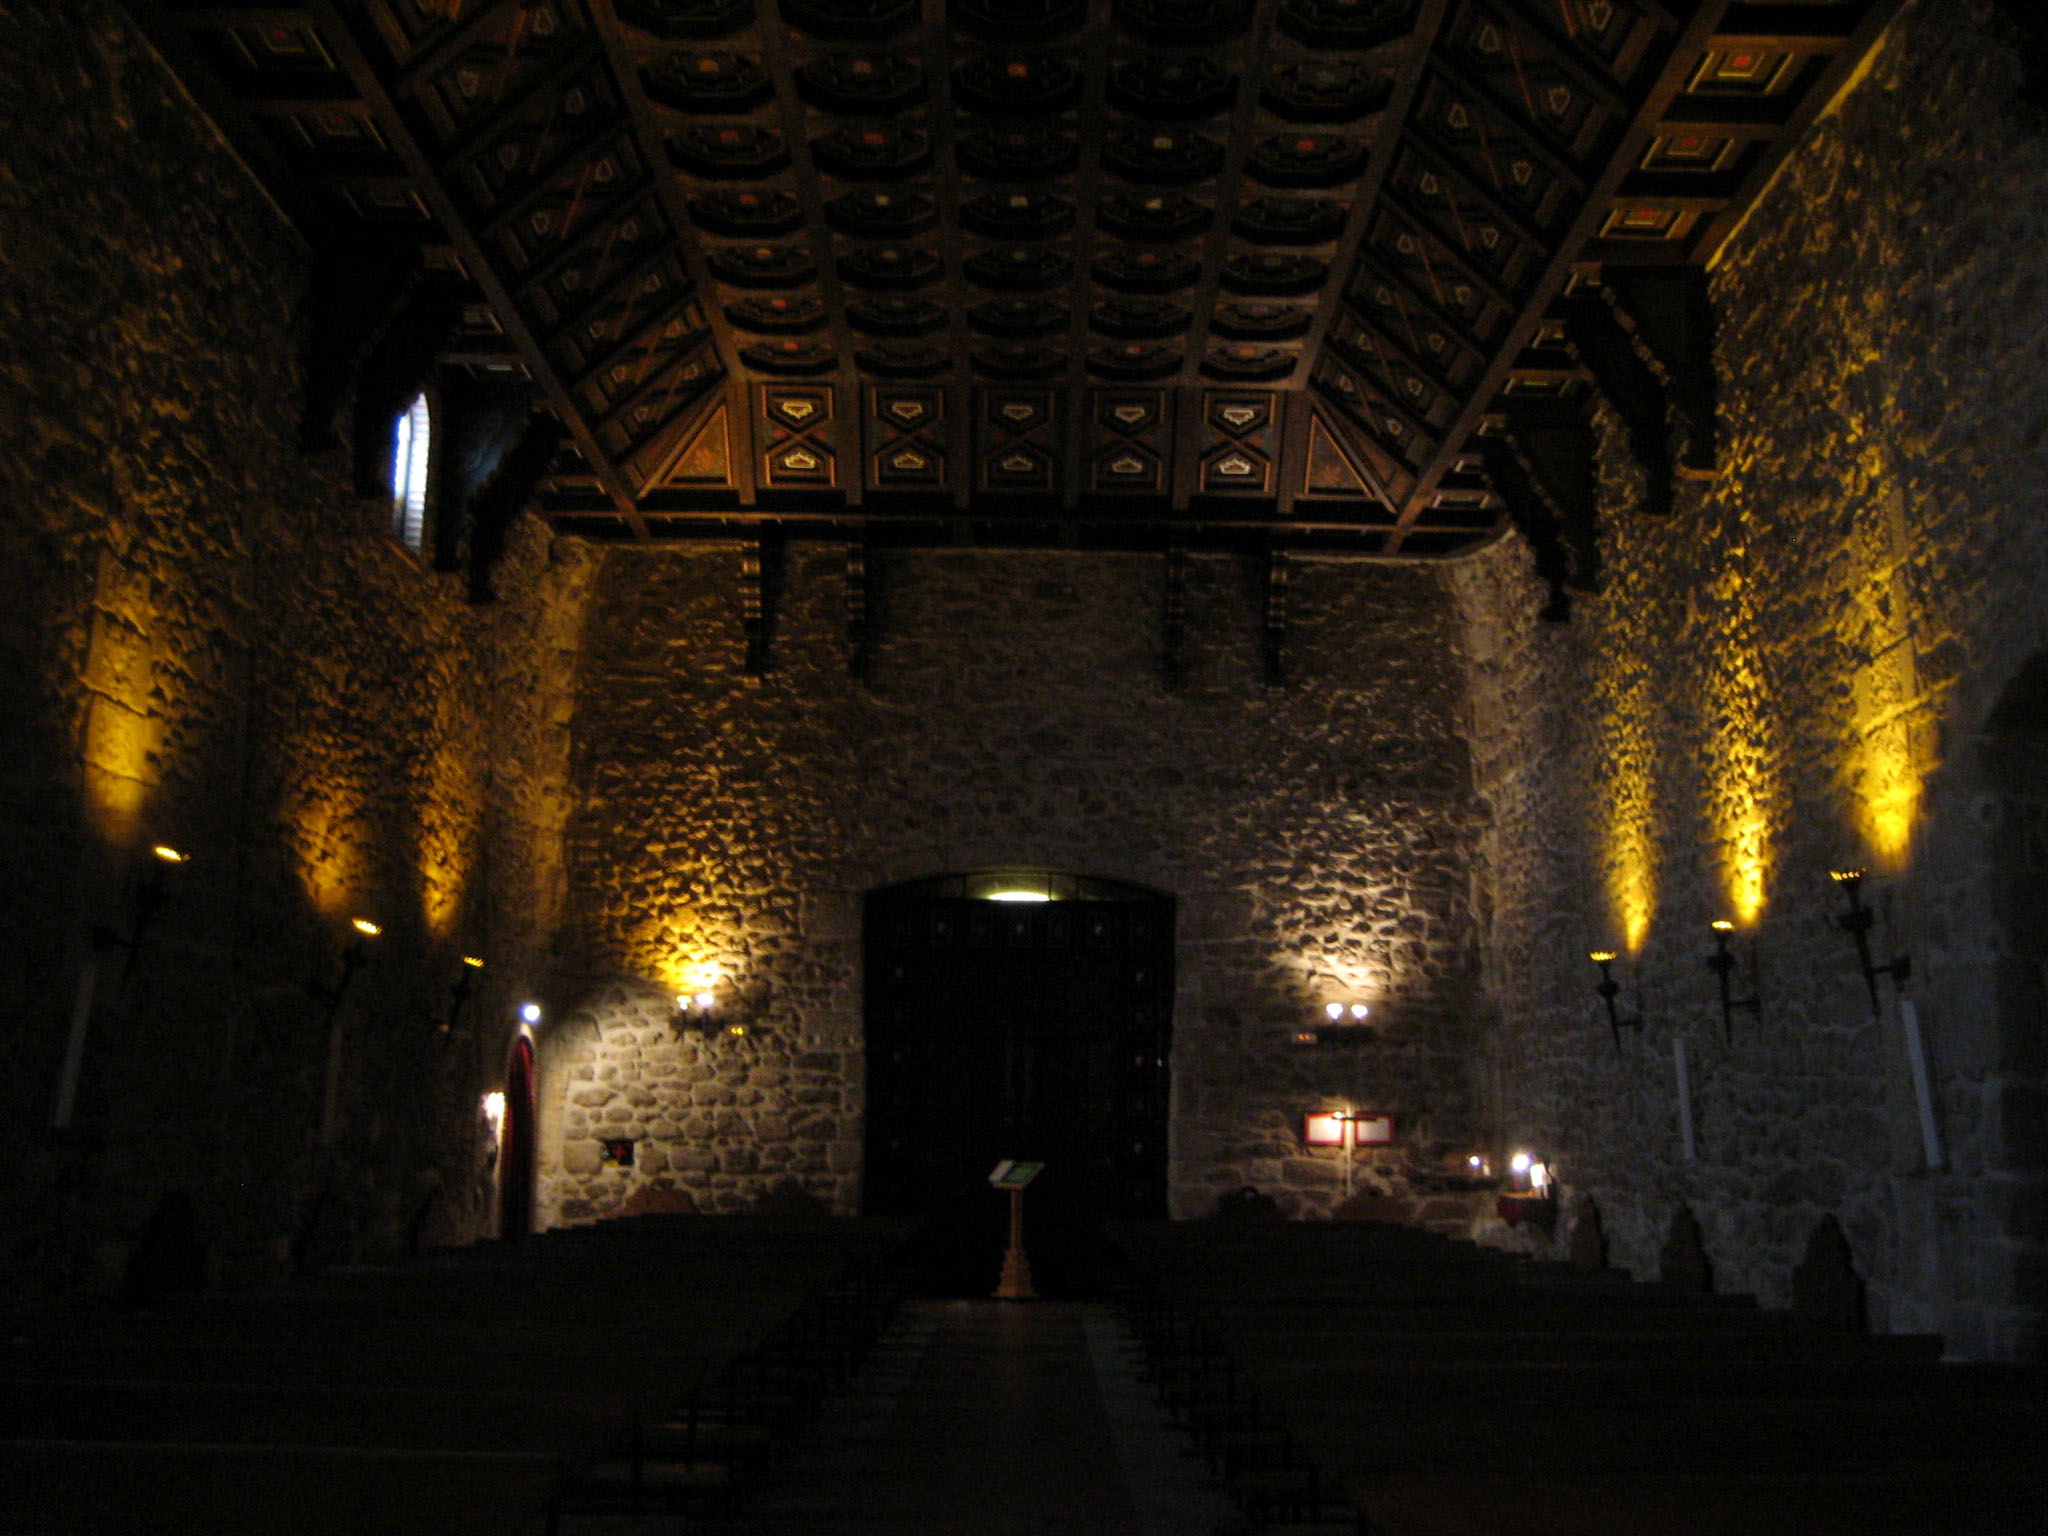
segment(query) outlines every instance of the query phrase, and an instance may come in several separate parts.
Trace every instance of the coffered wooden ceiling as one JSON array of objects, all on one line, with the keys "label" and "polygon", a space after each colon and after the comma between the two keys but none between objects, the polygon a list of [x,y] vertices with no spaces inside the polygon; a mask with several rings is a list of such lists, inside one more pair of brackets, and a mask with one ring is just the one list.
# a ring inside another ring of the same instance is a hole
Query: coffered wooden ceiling
[{"label": "coffered wooden ceiling", "polygon": [[1599,389],[1620,409],[1659,502],[1673,475],[1714,473],[1711,329],[1702,272],[1777,162],[1873,43],[1894,0],[779,0],[364,0],[250,5],[135,2],[130,8],[284,206],[329,256],[328,334],[380,341],[385,373],[457,369],[516,423],[529,396],[547,428],[521,487],[565,532],[637,540],[789,534],[871,541],[1340,550],[1383,556],[1449,556],[1486,542],[1510,516],[1532,532],[1558,588],[1593,581],[1589,400]]}]

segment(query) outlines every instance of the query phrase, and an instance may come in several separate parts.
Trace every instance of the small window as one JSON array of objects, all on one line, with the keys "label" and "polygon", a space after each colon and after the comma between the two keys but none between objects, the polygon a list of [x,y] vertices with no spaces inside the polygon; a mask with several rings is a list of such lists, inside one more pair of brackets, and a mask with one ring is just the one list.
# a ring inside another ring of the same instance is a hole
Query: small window
[{"label": "small window", "polygon": [[432,416],[424,393],[398,418],[395,429],[392,483],[392,528],[395,537],[412,553],[421,553],[424,544]]}]

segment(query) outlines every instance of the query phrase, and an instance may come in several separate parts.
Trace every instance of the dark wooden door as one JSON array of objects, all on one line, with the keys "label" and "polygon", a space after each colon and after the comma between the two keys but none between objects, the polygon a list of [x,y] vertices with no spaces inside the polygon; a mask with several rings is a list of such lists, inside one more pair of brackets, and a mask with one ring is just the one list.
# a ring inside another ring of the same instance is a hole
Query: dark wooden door
[{"label": "dark wooden door", "polygon": [[1097,1217],[1165,1214],[1173,905],[1159,896],[1014,904],[939,895],[913,886],[876,894],[867,908],[867,1125],[864,1205],[872,1213],[931,1217],[995,1276],[1006,1206],[986,1177],[1002,1158],[1033,1159],[1047,1167],[1024,1201],[1035,1268],[1054,1287]]}]

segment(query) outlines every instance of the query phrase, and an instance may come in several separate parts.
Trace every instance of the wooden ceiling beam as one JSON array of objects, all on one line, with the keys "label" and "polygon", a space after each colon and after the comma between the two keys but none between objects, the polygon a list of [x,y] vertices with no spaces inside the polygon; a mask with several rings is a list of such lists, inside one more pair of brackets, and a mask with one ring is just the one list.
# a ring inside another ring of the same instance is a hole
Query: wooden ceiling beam
[{"label": "wooden ceiling beam", "polygon": [[511,287],[467,225],[456,202],[439,175],[434,160],[412,130],[395,97],[334,0],[308,0],[324,40],[375,113],[385,137],[411,173],[417,189],[444,228],[470,274],[492,304],[506,330],[526,353],[536,382],[622,516],[642,538],[646,531],[622,472],[586,424],[564,382],[524,320]]}]

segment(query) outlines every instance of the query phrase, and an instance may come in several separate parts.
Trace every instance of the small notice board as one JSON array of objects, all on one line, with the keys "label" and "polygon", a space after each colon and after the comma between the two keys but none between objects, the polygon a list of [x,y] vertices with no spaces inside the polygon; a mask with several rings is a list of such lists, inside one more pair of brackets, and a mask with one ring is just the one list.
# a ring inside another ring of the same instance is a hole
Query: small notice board
[{"label": "small notice board", "polygon": [[989,1177],[990,1185],[1004,1189],[1022,1189],[1029,1185],[1045,1166],[1042,1162],[1024,1161],[1006,1159],[999,1163]]}]

